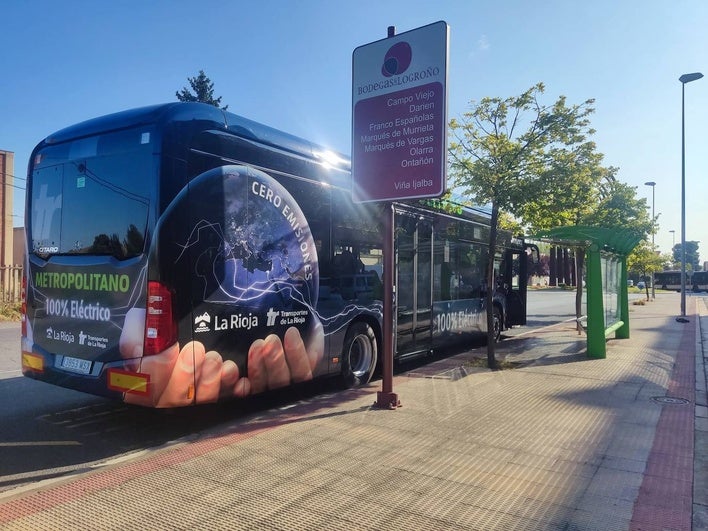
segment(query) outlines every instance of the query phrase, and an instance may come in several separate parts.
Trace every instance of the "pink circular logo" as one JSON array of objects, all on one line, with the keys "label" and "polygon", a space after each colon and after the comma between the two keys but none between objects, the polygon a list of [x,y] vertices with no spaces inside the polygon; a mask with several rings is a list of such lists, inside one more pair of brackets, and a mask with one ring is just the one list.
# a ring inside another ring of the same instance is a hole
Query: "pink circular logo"
[{"label": "pink circular logo", "polygon": [[385,56],[382,68],[382,74],[386,77],[402,74],[407,70],[411,63],[412,57],[412,50],[410,46],[407,42],[402,41],[393,45],[388,51]]}]

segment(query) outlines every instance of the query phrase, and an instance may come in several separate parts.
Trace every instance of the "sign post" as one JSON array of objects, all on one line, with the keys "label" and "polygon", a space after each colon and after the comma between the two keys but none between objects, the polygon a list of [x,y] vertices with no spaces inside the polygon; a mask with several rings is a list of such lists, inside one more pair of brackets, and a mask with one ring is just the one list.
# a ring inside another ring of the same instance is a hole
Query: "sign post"
[{"label": "sign post", "polygon": [[393,311],[395,290],[394,281],[394,234],[395,222],[393,201],[440,197],[445,192],[447,148],[447,76],[449,29],[445,22],[441,21],[397,35],[393,27],[388,27],[388,38],[356,48],[353,53],[352,142],[352,197],[355,202],[381,202],[385,203],[383,225],[384,232],[383,365],[382,391],[378,393],[376,406],[395,410],[401,404],[392,388],[394,337]]}]

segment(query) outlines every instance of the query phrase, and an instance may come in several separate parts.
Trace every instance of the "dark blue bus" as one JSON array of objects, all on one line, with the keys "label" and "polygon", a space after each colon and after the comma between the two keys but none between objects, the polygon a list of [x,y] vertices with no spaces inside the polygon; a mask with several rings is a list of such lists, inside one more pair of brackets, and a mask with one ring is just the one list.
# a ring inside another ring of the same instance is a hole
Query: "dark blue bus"
[{"label": "dark blue bus", "polygon": [[[349,159],[309,142],[205,104],[176,102],[120,112],[80,123],[50,135],[33,150],[28,170],[26,216],[27,260],[23,284],[22,363],[24,375],[50,383],[150,407],[175,407],[250,395],[324,376],[339,375],[348,386],[368,382],[377,367],[382,335],[382,205],[352,203]],[[486,210],[447,206],[435,201],[395,205],[396,360],[429,353],[440,347],[486,331],[485,284],[490,215]],[[505,234],[495,250],[500,288],[494,299],[495,332],[526,321],[526,245]]]},{"label": "dark blue bus", "polygon": [[[665,270],[667,271],[655,272],[654,275],[654,285],[658,288],[666,290],[670,290],[680,292],[681,290],[681,271],[675,270]],[[687,287],[690,287],[690,272],[686,272],[686,283]]]},{"label": "dark blue bus", "polygon": [[694,292],[708,292],[708,271],[693,271],[690,278],[690,284]]}]

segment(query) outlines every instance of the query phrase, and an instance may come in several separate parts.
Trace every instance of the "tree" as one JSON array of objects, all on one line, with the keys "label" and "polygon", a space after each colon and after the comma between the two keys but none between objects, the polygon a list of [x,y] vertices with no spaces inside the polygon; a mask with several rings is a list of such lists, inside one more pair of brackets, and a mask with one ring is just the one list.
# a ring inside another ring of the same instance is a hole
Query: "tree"
[{"label": "tree", "polygon": [[555,227],[582,224],[582,220],[596,209],[599,199],[598,185],[608,170],[601,166],[603,155],[596,152],[594,142],[586,141],[570,149],[557,148],[552,151],[549,163],[535,182],[527,200],[521,208],[521,217],[532,232],[544,231]]},{"label": "tree", "polygon": [[[696,270],[700,271],[702,268],[700,264],[700,260],[698,251],[699,243],[698,241],[685,241],[686,267],[686,271]],[[674,263],[678,264],[678,268],[680,268],[682,259],[681,244],[675,244],[672,250]]]},{"label": "tree", "polygon": [[[550,163],[541,174],[522,211],[523,220],[530,226],[532,233],[546,230],[556,227],[583,224],[583,220],[595,210],[599,201],[598,185],[606,174],[615,170],[601,167],[603,155],[596,152],[596,146],[594,142],[578,137],[579,142],[570,149],[565,146],[560,146],[553,149]],[[583,283],[585,258],[584,248],[579,246],[574,249],[576,280],[576,317],[580,318],[582,314]],[[581,321],[577,320],[578,332],[582,333]],[[594,130],[588,130],[587,135],[593,134]]]},{"label": "tree", "polygon": [[[645,279],[650,278],[652,273],[662,271],[663,267],[663,259],[652,247],[645,239],[627,256],[627,267],[629,271],[636,272],[641,278]],[[650,300],[649,293],[649,283],[645,281],[646,298],[648,302]]]},{"label": "tree", "polygon": [[187,78],[192,90],[185,87],[180,91],[176,92],[176,96],[179,101],[186,102],[200,102],[213,105],[225,111],[228,109],[228,104],[220,108],[222,97],[214,98],[214,84],[201,69],[197,77]]},{"label": "tree", "polygon": [[[618,168],[610,167],[601,169],[602,178],[598,184],[598,199],[592,210],[583,216],[579,223],[586,225],[611,228],[620,227],[634,231],[644,239],[654,230],[655,221],[649,217],[646,199],[636,197],[637,187],[630,186],[617,180],[616,176]],[[578,285],[576,295],[576,316],[581,317],[582,293],[582,287]],[[579,259],[578,264],[582,265]]]},{"label": "tree", "polygon": [[646,238],[653,231],[654,223],[649,214],[646,198],[638,198],[636,194],[637,188],[621,182],[616,179],[616,169],[612,168],[606,174],[599,187],[599,201],[595,209],[585,217],[584,223],[588,225],[611,227],[621,227],[630,229]]},{"label": "tree", "polygon": [[510,232],[514,235],[519,235],[524,234],[524,228],[520,221],[516,219],[507,212],[500,212],[499,217],[499,228],[506,231]]},{"label": "tree", "polygon": [[487,330],[487,359],[489,368],[496,369],[497,365],[494,353],[494,317],[493,305],[495,252],[500,210],[505,210],[514,215],[520,215],[541,175],[562,154],[585,142],[587,134],[591,133],[587,116],[593,111],[591,99],[582,104],[568,107],[564,97],[560,96],[553,105],[547,106],[540,103],[538,98],[544,91],[544,85],[539,83],[518,96],[504,99],[487,97],[476,103],[472,102],[470,111],[463,114],[461,118],[451,120],[450,127],[452,139],[449,151],[450,169],[453,185],[477,204],[491,204],[492,209],[486,284]]},{"label": "tree", "polygon": [[[650,218],[646,198],[637,198],[637,188],[617,180],[618,167],[602,168],[602,178],[598,184],[598,201],[593,205],[593,209],[582,218],[581,222],[586,225],[613,228],[611,227],[620,227],[633,231],[643,239],[647,238],[655,228],[655,220]],[[578,291],[576,311],[579,317],[581,313],[581,305],[582,297],[581,288],[578,286]]]},{"label": "tree", "polygon": [[673,257],[671,253],[664,253],[660,254],[662,266],[662,270],[669,270],[678,269],[673,260]]}]

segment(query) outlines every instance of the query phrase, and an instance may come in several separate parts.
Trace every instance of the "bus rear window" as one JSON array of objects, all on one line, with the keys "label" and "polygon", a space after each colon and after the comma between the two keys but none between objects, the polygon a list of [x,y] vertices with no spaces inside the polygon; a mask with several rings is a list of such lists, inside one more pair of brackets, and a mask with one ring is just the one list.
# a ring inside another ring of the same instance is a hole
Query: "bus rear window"
[{"label": "bus rear window", "polygon": [[30,251],[41,257],[78,254],[109,255],[121,260],[143,254],[150,201],[157,173],[150,131],[143,129],[105,134],[47,147],[38,152],[33,160],[28,187],[30,198]]}]

